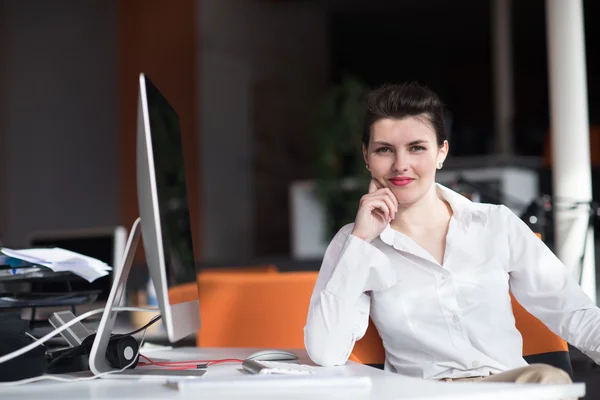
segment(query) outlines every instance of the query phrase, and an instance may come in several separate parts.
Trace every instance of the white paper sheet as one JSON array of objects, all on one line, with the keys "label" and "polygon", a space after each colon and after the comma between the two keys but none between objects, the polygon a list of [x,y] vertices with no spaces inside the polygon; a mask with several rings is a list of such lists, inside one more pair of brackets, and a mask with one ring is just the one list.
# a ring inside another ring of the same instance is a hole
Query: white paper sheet
[{"label": "white paper sheet", "polygon": [[112,267],[105,263],[97,259],[64,249],[63,248],[38,248],[15,250],[3,247],[0,251],[7,256],[23,260],[29,263],[47,267],[56,272],[68,271],[79,276],[88,281],[92,282],[100,277],[108,275]]}]

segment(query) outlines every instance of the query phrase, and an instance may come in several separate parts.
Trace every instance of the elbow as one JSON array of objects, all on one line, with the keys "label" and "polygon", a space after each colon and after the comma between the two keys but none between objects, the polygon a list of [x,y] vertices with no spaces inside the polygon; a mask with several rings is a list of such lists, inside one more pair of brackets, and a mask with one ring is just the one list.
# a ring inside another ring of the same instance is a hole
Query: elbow
[{"label": "elbow", "polygon": [[344,357],[343,351],[336,345],[331,345],[327,339],[319,335],[311,334],[305,327],[305,335],[304,340],[307,353],[309,357],[315,364],[326,367],[342,365],[346,363],[348,357]]}]

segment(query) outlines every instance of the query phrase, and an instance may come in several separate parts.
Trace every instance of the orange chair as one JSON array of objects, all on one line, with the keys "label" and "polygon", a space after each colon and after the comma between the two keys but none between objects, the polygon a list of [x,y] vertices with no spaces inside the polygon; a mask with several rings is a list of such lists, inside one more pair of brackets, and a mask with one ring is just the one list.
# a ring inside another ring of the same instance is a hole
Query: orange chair
[{"label": "orange chair", "polygon": [[[551,331],[537,318],[531,314],[515,299],[513,295],[509,291],[516,326],[523,338],[523,355],[528,364],[541,363],[549,364],[564,370],[573,376],[568,344],[560,337]],[[542,234],[535,232],[536,236],[542,240]]]},{"label": "orange chair", "polygon": [[385,361],[385,351],[382,342],[382,340],[372,320],[369,317],[369,324],[366,333],[360,340],[356,342],[350,357],[351,362],[352,361],[377,367],[382,369]]},{"label": "orange chair", "polygon": [[555,334],[541,321],[526,310],[510,293],[513,311],[515,318],[516,326],[523,338],[523,355],[528,364],[541,363],[549,364],[564,370],[573,376],[573,373],[569,351],[568,343],[559,336]]},{"label": "orange chair", "polygon": [[[317,278],[317,272],[289,272],[285,273],[238,273],[198,274],[198,288],[202,326],[197,333],[197,345],[204,347],[239,347],[304,349],[304,339],[303,328],[305,324],[311,295]],[[172,289],[169,293],[170,301],[190,300],[195,294],[194,282]]]},{"label": "orange chair", "polygon": [[256,273],[260,274],[271,273],[277,273],[278,269],[276,265],[269,264],[267,265],[231,267],[204,268],[198,273],[196,282],[191,282],[178,285],[169,289],[169,300],[171,304],[192,301],[197,299],[197,291],[196,286],[201,276],[211,274],[225,274],[248,273]]},{"label": "orange chair", "polygon": [[224,267],[202,268],[200,274],[209,273],[244,273],[248,272],[257,273],[275,273],[279,272],[277,266],[270,264],[265,265],[247,266]]}]

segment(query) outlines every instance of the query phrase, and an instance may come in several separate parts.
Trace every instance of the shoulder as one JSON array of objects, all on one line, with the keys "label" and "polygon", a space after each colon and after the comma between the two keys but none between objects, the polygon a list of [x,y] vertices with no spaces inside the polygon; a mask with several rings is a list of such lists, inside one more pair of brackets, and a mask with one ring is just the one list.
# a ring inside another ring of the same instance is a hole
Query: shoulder
[{"label": "shoulder", "polygon": [[502,204],[480,203],[471,202],[469,208],[472,213],[479,213],[491,219],[495,219],[504,220],[512,216],[516,216],[512,210],[506,206]]},{"label": "shoulder", "polygon": [[484,203],[470,203],[469,208],[471,219],[489,229],[500,231],[507,231],[510,225],[514,224],[515,220],[520,220],[520,218],[509,208],[503,205]]},{"label": "shoulder", "polygon": [[487,215],[491,218],[498,218],[505,219],[511,215],[515,215],[513,211],[506,206],[501,204],[479,203],[471,203],[473,211],[483,213]]},{"label": "shoulder", "polygon": [[515,212],[506,206],[502,204],[498,205],[494,204],[486,204],[487,208],[487,212],[490,216],[506,223],[511,221],[515,219],[520,219]]},{"label": "shoulder", "polygon": [[525,222],[512,210],[505,205],[485,204],[478,204],[477,207],[480,213],[485,216],[485,225],[487,229],[491,229],[498,233],[503,233],[516,239],[519,238],[529,237],[532,232]]},{"label": "shoulder", "polygon": [[479,222],[486,224],[491,221],[494,222],[505,220],[509,213],[513,213],[506,206],[494,204],[474,202],[455,191],[451,189],[438,184],[438,192],[444,200],[446,200],[451,206],[458,218],[465,218],[470,221],[470,220],[474,219]]}]

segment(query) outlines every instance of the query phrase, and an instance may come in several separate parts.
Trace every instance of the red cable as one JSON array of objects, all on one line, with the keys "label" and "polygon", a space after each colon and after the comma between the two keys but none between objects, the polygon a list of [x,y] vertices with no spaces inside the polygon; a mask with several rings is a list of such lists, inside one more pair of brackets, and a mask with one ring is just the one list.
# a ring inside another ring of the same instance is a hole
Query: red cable
[{"label": "red cable", "polygon": [[171,367],[171,369],[193,369],[197,368],[197,364],[206,363],[208,366],[221,363],[234,362],[242,362],[245,360],[231,358],[231,359],[205,360],[176,361],[170,362],[157,362],[152,360],[144,355],[140,354],[140,358],[141,357],[148,361],[148,363],[140,363],[140,365],[153,365],[158,366]]}]

